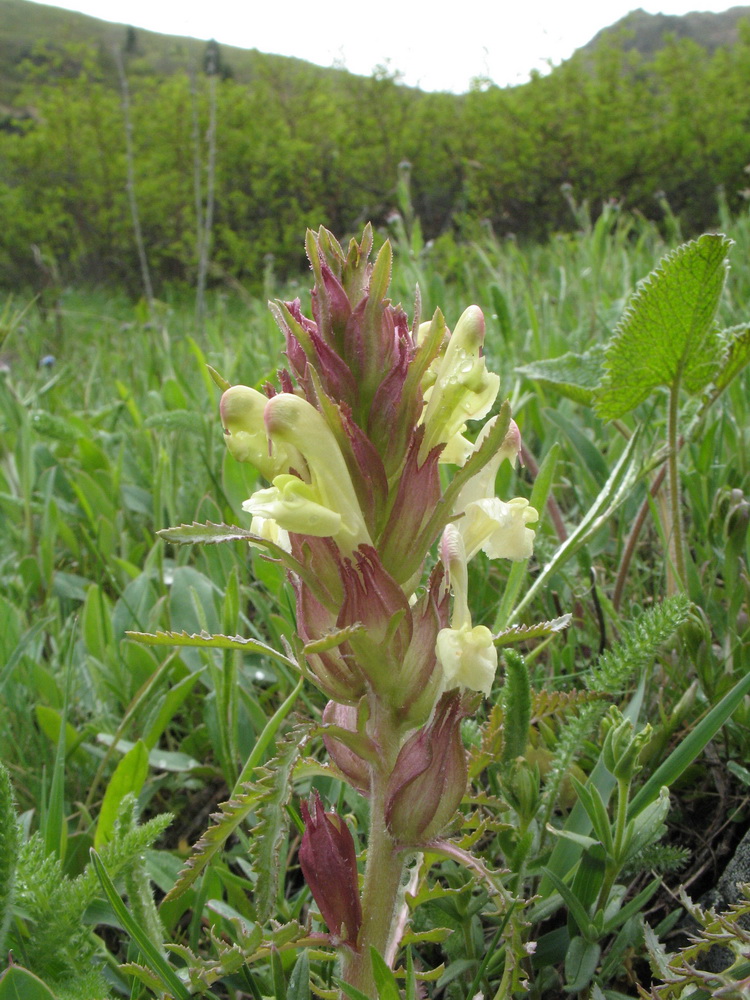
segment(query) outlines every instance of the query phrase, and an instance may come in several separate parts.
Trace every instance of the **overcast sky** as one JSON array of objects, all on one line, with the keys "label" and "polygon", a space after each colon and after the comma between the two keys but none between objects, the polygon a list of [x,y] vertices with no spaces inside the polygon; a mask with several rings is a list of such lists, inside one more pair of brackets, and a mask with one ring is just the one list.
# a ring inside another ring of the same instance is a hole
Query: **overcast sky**
[{"label": "overcast sky", "polygon": [[[525,83],[530,71],[563,61],[598,32],[638,6],[639,0],[470,0],[438,6],[419,0],[368,0],[358,4],[349,0],[196,0],[61,0],[53,5],[75,10],[104,19],[160,32],[216,40],[221,43],[303,58],[324,66],[338,65],[367,76],[380,64],[403,73],[404,82],[430,90],[466,91],[474,77],[488,77],[498,85]],[[734,5],[726,2],[681,2],[677,0],[640,0],[650,13],[682,14],[694,9],[722,11]]]}]

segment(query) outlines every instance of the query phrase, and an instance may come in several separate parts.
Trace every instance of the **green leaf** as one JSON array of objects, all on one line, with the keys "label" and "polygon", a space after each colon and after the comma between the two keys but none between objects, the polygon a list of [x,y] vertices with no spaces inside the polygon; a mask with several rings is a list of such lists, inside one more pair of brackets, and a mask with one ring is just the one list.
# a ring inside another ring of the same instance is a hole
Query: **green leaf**
[{"label": "green leaf", "polygon": [[4,765],[0,761],[0,954],[4,954],[5,938],[12,914],[12,905],[14,900],[20,836],[14,797],[9,775]]},{"label": "green leaf", "polygon": [[286,996],[286,1000],[309,1000],[310,996],[310,984],[309,959],[307,949],[301,951],[290,977]]},{"label": "green leaf", "polygon": [[536,361],[516,368],[516,372],[555,390],[565,397],[588,406],[592,405],[603,375],[603,361],[605,349],[603,345],[597,345],[583,354],[569,352],[557,358]]},{"label": "green leaf", "polygon": [[88,589],[81,615],[81,631],[87,648],[92,655],[101,661],[105,662],[108,649],[112,648],[113,641],[112,632],[112,611],[110,602],[98,585],[94,584]]},{"label": "green leaf", "polygon": [[304,727],[297,727],[290,732],[278,748],[276,756],[264,769],[255,787],[260,792],[253,808],[259,820],[252,832],[250,843],[250,860],[257,877],[253,898],[258,921],[264,923],[272,915],[276,904],[281,870],[282,852],[286,839],[288,827],[288,813],[285,807],[291,798],[292,788],[291,776],[293,768],[304,747]]},{"label": "green leaf", "polygon": [[545,638],[562,631],[570,625],[572,620],[572,614],[568,613],[554,619],[529,625],[514,625],[504,630],[492,638],[494,645],[500,647],[533,639]]},{"label": "green leaf", "polygon": [[553,871],[547,868],[542,868],[545,877],[549,879],[562,898],[569,911],[570,916],[574,919],[582,933],[586,933],[591,927],[591,922],[587,910],[569,886]]},{"label": "green leaf", "polygon": [[681,384],[691,393],[698,393],[714,378],[721,362],[722,344],[714,320],[727,272],[726,256],[733,241],[722,235],[707,234],[678,248],[666,256],[638,288],[606,349],[605,371],[596,405],[599,415],[608,419],[620,417],[646,399],[656,387]]},{"label": "green leaf", "polygon": [[[149,645],[160,646],[173,646],[202,648],[241,649],[247,652],[255,652],[272,658],[298,671],[297,663],[268,645],[258,640],[239,636],[230,636],[205,632],[197,633],[159,631],[152,634],[127,630],[126,635],[133,640]],[[345,641],[346,636],[339,641]]]},{"label": "green leaf", "polygon": [[[186,863],[177,880],[165,899],[170,900],[177,899],[191,886],[234,831],[267,793],[268,789],[262,786],[249,786],[249,779],[262,760],[267,748],[273,740],[282,722],[292,710],[304,681],[301,677],[296,686],[269,721],[261,734],[236,783],[229,801],[220,805],[221,812],[212,816],[216,822],[206,832],[196,845],[193,854]],[[300,744],[298,750],[303,751]]]},{"label": "green leaf", "polygon": [[[197,771],[204,767],[201,763],[184,752],[163,750],[157,747],[149,751],[148,758],[149,766],[155,769],[177,773],[189,771]],[[115,751],[129,753],[136,745],[132,742],[121,738],[116,740],[111,734],[99,733],[96,741],[107,746],[112,746]]]},{"label": "green leaf", "polygon": [[360,990],[341,980],[334,979],[335,984],[342,992],[347,997],[351,1000],[372,1000],[372,998]]},{"label": "green leaf", "polygon": [[628,819],[633,818],[659,796],[662,786],[669,787],[697,757],[750,691],[750,672],[737,682],[734,686],[722,699],[686,737],[649,778],[630,803],[628,807]]},{"label": "green leaf", "polygon": [[743,325],[723,330],[721,334],[725,352],[719,373],[714,380],[717,390],[721,391],[726,388],[734,378],[750,361],[750,326]]},{"label": "green leaf", "polygon": [[136,797],[140,794],[148,772],[148,751],[143,741],[139,740],[132,749],[121,758],[107,786],[98,820],[93,846],[98,849],[111,838],[123,798],[130,793]]},{"label": "green leaf", "polygon": [[400,995],[397,981],[393,973],[377,950],[371,946],[370,952],[373,972],[373,977],[377,990],[379,1000],[400,1000]]},{"label": "green leaf", "polygon": [[579,524],[559,547],[537,576],[513,611],[515,617],[527,606],[538,591],[546,586],[551,576],[578,551],[582,548],[605,523],[629,495],[638,477],[638,460],[634,453],[639,437],[639,430],[635,430],[604,486]]},{"label": "green leaf", "polygon": [[230,388],[231,384],[210,365],[206,364],[206,368],[211,378],[214,382],[221,390],[223,392]]},{"label": "green leaf", "polygon": [[620,909],[608,920],[602,925],[602,935],[606,936],[613,932],[616,928],[641,911],[647,904],[662,884],[662,878],[656,877],[636,896]]},{"label": "green leaf", "polygon": [[188,525],[182,525],[159,530],[157,534],[168,542],[185,543],[190,544],[194,543],[213,544],[228,541],[256,541],[260,544],[266,545],[266,541],[248,530],[235,526],[208,522],[201,524],[195,523]]},{"label": "green leaf", "polygon": [[523,657],[513,650],[508,650],[504,655],[506,670],[504,692],[504,725],[502,759],[506,764],[525,753],[529,737],[529,728],[531,716],[531,690],[528,671]]},{"label": "green leaf", "polygon": [[0,977],[0,1000],[55,1000],[55,996],[43,981],[29,971],[17,965],[12,965]]},{"label": "green leaf", "polygon": [[97,852],[92,848],[91,859],[106,896],[122,926],[140,950],[149,967],[159,978],[166,989],[178,1000],[190,1000],[190,993],[143,928],[133,918],[122,901]]},{"label": "green leaf", "polygon": [[[596,843],[584,851],[572,884],[571,890],[588,914],[592,912],[600,894],[604,880],[607,864],[606,851],[602,844]],[[569,932],[574,935],[577,929],[582,935],[586,933],[587,925],[576,927],[571,917],[568,923]],[[604,907],[610,901],[605,898]]]},{"label": "green leaf", "polygon": [[565,959],[566,992],[579,993],[588,986],[596,971],[601,953],[601,948],[597,943],[587,941],[581,937],[575,937],[571,940]]},{"label": "green leaf", "polygon": [[[55,709],[45,705],[37,704],[34,710],[40,730],[56,745],[59,739],[62,720],[61,713]],[[76,730],[72,724],[66,721],[65,726],[65,749],[66,755],[70,755],[81,743],[85,737]]]}]

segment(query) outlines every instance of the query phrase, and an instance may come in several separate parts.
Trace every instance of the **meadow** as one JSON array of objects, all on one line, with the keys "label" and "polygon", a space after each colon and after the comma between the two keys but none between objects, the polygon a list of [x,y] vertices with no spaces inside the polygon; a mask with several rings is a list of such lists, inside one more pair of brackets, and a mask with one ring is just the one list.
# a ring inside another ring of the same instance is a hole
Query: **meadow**
[{"label": "meadow", "polygon": [[[258,474],[224,447],[213,368],[227,383],[261,387],[287,361],[267,299],[308,299],[311,276],[277,279],[268,260],[261,295],[215,282],[199,322],[185,285],[137,302],[115,291],[60,286],[42,300],[22,291],[4,295],[0,313],[0,755],[7,772],[0,786],[0,1000],[91,1000],[108,997],[302,998],[368,995],[345,983],[296,859],[304,824],[300,804],[315,789],[348,820],[361,855],[369,807],[326,760],[319,725],[326,699],[312,684],[301,685],[290,661],[296,628],[294,595],[281,566],[243,540],[191,545],[161,530],[180,525],[251,525],[241,505],[258,486]],[[485,355],[522,433],[524,464],[497,472],[497,494],[529,498],[541,514],[529,563],[495,564],[480,554],[469,567],[473,620],[488,626],[510,651],[489,700],[461,724],[471,780],[454,838],[483,863],[473,876],[450,856],[420,857],[410,871],[408,915],[394,967],[373,958],[378,996],[583,998],[747,996],[747,898],[722,922],[697,910],[688,923],[681,887],[695,900],[714,886],[748,826],[750,646],[750,396],[747,372],[750,287],[750,217],[722,209],[730,271],[714,292],[722,374],[655,386],[623,409],[612,385],[605,418],[597,354],[615,336],[638,284],[683,241],[676,217],[658,226],[609,202],[596,214],[567,195],[575,229],[530,246],[478,227],[474,242],[423,241],[417,220],[403,212],[375,237],[377,249],[389,235],[395,255],[390,297],[412,315],[418,285],[423,320],[440,307],[451,328],[467,305],[479,304],[486,317]],[[710,354],[714,308],[698,289],[695,311],[706,324],[696,352]],[[613,728],[629,746],[630,771],[612,777]],[[705,963],[713,939],[725,947],[724,961]],[[674,546],[678,522],[685,528],[682,556]],[[318,723],[300,738],[300,718]]]}]

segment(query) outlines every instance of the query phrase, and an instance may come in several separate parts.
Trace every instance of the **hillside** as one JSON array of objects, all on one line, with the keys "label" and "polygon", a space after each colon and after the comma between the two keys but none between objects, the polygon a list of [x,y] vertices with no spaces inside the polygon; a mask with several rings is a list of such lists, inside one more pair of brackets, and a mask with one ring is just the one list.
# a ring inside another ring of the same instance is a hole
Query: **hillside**
[{"label": "hillside", "polygon": [[[28,62],[39,63],[39,45],[59,51],[72,45],[93,45],[100,53],[99,67],[105,80],[116,83],[116,70],[112,55],[113,48],[128,53],[130,65],[135,59],[141,71],[167,76],[179,71],[202,69],[208,43],[195,38],[167,35],[121,24],[115,24],[86,15],[27,0],[0,0],[0,105],[14,105],[26,78]],[[260,64],[278,69],[285,65],[308,73],[313,76],[337,74],[347,76],[347,71],[339,69],[324,69],[298,59],[261,53],[254,49],[244,49],[221,44],[221,70],[241,83],[250,83]],[[55,69],[45,58],[45,71],[68,75],[73,68],[69,59]]]},{"label": "hillside", "polygon": [[[36,279],[39,254],[67,280],[140,286],[140,267],[133,241],[131,192],[135,192],[143,239],[157,284],[195,280],[197,233],[210,208],[212,279],[244,280],[259,288],[272,255],[278,272],[298,272],[300,231],[322,223],[335,232],[353,232],[366,220],[385,226],[401,211],[416,260],[427,241],[438,241],[450,261],[453,242],[479,239],[486,229],[525,240],[544,240],[551,233],[589,225],[604,204],[628,208],[689,234],[716,225],[720,210],[739,211],[745,205],[750,147],[750,33],[737,25],[749,8],[735,8],[724,15],[694,14],[675,19],[636,12],[593,40],[600,53],[580,50],[549,73],[516,87],[482,86],[462,96],[403,88],[389,75],[360,76],[298,60],[110,23],[23,0],[0,0],[0,283],[16,286]],[[122,53],[130,98],[125,113],[118,82],[116,53]],[[204,73],[209,53],[218,57],[218,73]],[[661,45],[658,57],[626,50]]]},{"label": "hillside", "polygon": [[[27,0],[0,0],[0,105],[14,105],[27,75],[28,62],[39,62],[39,46],[59,50],[71,45],[92,45],[100,51],[99,69],[105,81],[116,83],[116,71],[111,52],[115,48],[128,54],[130,68],[165,76],[184,70],[193,71],[203,66],[208,42],[194,38],[163,34],[123,24],[115,24],[86,15]],[[642,9],[632,11],[614,24],[601,30],[575,54],[591,55],[603,45],[614,42],[625,51],[634,49],[647,58],[663,47],[668,37],[692,39],[710,52],[721,46],[732,46],[738,41],[739,21],[750,16],[750,6],[736,6],[722,13],[692,12],[682,16],[648,13]],[[250,83],[261,65],[279,73],[285,66],[317,78],[334,75],[345,78],[354,75],[339,68],[323,68],[301,60],[221,44],[221,70],[239,83]],[[56,72],[67,76],[75,68],[67,57],[58,67],[52,67],[47,59],[43,60],[45,74]]]},{"label": "hillside", "polygon": [[739,22],[750,17],[750,6],[737,6],[720,13],[694,11],[684,15],[651,14],[640,8],[629,13],[614,24],[598,32],[593,39],[578,51],[591,55],[603,45],[614,41],[625,51],[635,50],[645,57],[650,57],[663,47],[667,39],[671,36],[678,40],[691,39],[710,52],[722,46],[732,47],[739,39]]}]

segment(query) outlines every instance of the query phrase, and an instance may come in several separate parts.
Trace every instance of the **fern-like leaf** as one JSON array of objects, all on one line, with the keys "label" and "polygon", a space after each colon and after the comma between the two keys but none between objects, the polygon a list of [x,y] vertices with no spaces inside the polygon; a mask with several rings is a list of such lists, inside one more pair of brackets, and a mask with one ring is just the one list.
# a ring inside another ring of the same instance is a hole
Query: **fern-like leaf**
[{"label": "fern-like leaf", "polygon": [[572,620],[572,614],[565,614],[554,619],[529,625],[514,625],[504,630],[492,638],[494,645],[501,647],[532,639],[544,638],[562,631],[568,627]]},{"label": "fern-like leaf", "polygon": [[274,911],[279,884],[281,863],[281,853],[286,837],[288,825],[288,815],[285,807],[290,800],[292,789],[291,775],[295,764],[305,747],[309,726],[301,725],[291,729],[284,741],[278,746],[276,756],[261,769],[261,776],[256,785],[260,793],[255,812],[260,819],[252,832],[250,855],[250,860],[257,875],[254,899],[257,919],[263,924]]},{"label": "fern-like leaf", "polygon": [[267,916],[275,901],[275,887],[278,882],[280,849],[285,834],[283,805],[288,801],[291,791],[290,777],[293,767],[304,748],[303,727],[293,729],[280,747],[276,757],[262,768],[260,780],[256,782],[247,782],[235,789],[230,799],[220,805],[220,812],[211,815],[213,823],[196,844],[192,854],[181,871],[175,884],[166,896],[167,900],[177,899],[187,891],[240,825],[252,813],[260,813],[251,843],[251,852],[257,863],[256,907]]},{"label": "fern-like leaf", "polygon": [[651,663],[660,648],[688,618],[690,610],[690,602],[683,594],[667,599],[650,609],[629,625],[618,643],[611,649],[604,652],[586,678],[586,685],[590,691],[603,694],[615,694],[621,692],[631,677]]},{"label": "fern-like leaf", "polygon": [[261,791],[250,783],[246,783],[239,788],[235,789],[231,798],[219,805],[220,812],[211,815],[212,824],[194,846],[193,852],[183,867],[174,885],[166,895],[165,901],[176,900],[188,890],[238,827],[253,810],[261,797]]}]

